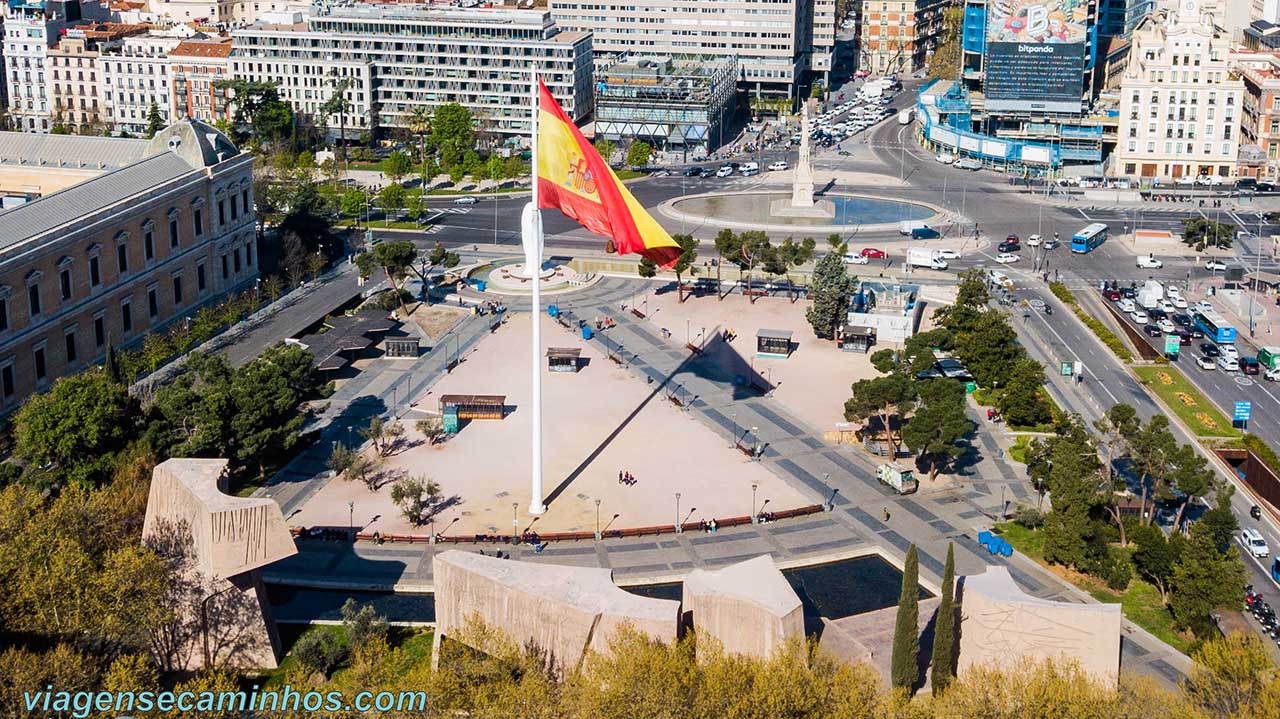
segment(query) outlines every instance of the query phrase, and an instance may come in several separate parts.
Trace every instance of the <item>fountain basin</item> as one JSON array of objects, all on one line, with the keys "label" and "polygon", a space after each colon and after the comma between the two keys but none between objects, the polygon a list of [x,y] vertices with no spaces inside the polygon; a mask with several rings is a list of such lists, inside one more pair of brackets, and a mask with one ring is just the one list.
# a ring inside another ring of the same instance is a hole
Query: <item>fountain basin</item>
[{"label": "fountain basin", "polygon": [[815,207],[796,211],[791,208],[791,194],[782,192],[762,192],[758,193],[712,193],[671,200],[661,205],[660,212],[674,219],[740,229],[808,230],[818,232],[864,228],[870,225],[890,226],[905,221],[929,220],[942,213],[939,209],[922,203],[851,194],[826,194],[815,198]]}]

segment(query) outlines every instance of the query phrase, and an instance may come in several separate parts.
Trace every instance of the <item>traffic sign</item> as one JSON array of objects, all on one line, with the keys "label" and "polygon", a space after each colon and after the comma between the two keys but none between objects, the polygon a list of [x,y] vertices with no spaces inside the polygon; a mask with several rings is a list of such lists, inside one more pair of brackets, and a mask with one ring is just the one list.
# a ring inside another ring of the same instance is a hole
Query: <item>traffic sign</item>
[{"label": "traffic sign", "polygon": [[1236,421],[1242,421],[1246,422],[1251,420],[1251,401],[1246,400],[1242,401],[1235,401],[1234,406],[1234,415],[1233,419]]},{"label": "traffic sign", "polygon": [[1165,340],[1164,353],[1175,355],[1179,353],[1180,344],[1180,338],[1176,335],[1166,335]]}]

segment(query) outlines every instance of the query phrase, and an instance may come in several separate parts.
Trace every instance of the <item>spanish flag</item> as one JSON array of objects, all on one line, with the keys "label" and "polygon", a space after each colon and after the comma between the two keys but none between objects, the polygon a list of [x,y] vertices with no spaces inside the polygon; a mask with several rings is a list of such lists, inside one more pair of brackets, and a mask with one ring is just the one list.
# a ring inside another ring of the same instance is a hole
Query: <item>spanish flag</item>
[{"label": "spanish flag", "polygon": [[681,248],[636,200],[560,107],[545,85],[539,79],[539,94],[536,180],[538,184],[539,208],[555,208],[593,232],[611,238],[610,249],[621,254],[639,253],[662,267],[671,267],[681,253]]}]

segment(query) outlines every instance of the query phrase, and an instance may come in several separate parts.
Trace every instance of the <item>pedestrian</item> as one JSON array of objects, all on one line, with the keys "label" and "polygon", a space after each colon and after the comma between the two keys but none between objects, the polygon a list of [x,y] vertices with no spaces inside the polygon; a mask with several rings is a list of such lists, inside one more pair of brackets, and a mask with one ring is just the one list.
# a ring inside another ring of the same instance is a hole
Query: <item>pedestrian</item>
[{"label": "pedestrian", "polygon": [[890,514],[886,506],[882,511],[883,513],[883,521],[888,522],[890,518]]},{"label": "pedestrian", "polygon": [[618,473],[618,481],[620,484],[623,483],[623,478],[624,480],[623,473],[624,475],[623,470],[620,469]]}]

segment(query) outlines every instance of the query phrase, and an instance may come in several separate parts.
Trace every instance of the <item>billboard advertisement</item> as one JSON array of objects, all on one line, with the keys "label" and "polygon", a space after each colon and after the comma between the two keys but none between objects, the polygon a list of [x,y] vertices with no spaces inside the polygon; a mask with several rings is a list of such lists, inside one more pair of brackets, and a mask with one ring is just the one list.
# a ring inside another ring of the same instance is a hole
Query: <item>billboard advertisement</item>
[{"label": "billboard advertisement", "polygon": [[1080,112],[1085,63],[1089,39],[1089,0],[991,0],[988,5],[984,90],[988,109],[1060,112]]}]

